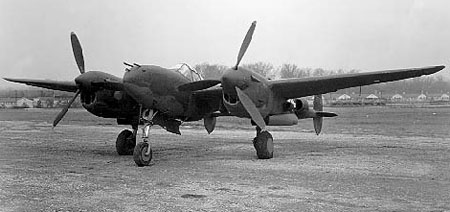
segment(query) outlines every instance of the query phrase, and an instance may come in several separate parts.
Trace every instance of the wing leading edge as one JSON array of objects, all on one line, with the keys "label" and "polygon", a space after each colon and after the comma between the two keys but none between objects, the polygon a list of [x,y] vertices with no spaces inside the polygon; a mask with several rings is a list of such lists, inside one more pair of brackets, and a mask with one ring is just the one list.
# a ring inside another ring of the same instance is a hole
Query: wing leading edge
[{"label": "wing leading edge", "polygon": [[50,89],[55,90],[65,91],[72,92],[76,92],[77,90],[77,85],[72,81],[60,81],[46,80],[26,79],[21,79],[3,78],[6,80],[12,82],[20,83],[33,86]]},{"label": "wing leading edge", "polygon": [[429,75],[437,72],[446,67],[444,66],[432,66],[428,67],[406,69],[390,70],[371,72],[364,73],[348,74],[329,76],[294,79],[276,80],[270,81],[271,89],[278,95],[288,99],[327,93],[337,91],[337,90],[352,87],[361,86],[385,82],[395,81],[405,79],[417,77],[424,75]]}]

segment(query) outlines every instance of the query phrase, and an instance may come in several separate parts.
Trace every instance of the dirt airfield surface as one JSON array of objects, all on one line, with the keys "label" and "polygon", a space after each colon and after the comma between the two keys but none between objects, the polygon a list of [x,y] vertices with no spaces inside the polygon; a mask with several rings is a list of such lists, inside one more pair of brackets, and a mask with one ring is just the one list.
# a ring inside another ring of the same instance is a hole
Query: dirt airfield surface
[{"label": "dirt airfield surface", "polygon": [[201,122],[182,125],[182,136],[170,134],[157,127],[151,130],[153,154],[151,166],[137,168],[131,156],[119,156],[115,151],[115,138],[124,127],[115,125],[114,121],[97,118],[82,110],[71,110],[59,126],[52,131],[50,123],[58,110],[0,110],[0,211],[450,211],[450,144],[449,131],[450,109],[425,110],[401,109],[377,109],[337,109],[341,116],[332,120],[325,120],[324,133],[318,137],[313,133],[310,121],[303,125],[287,128],[269,128],[274,136],[275,150],[274,158],[269,160],[257,160],[251,141],[255,133],[246,120],[219,122],[214,132],[209,136],[202,127]]}]

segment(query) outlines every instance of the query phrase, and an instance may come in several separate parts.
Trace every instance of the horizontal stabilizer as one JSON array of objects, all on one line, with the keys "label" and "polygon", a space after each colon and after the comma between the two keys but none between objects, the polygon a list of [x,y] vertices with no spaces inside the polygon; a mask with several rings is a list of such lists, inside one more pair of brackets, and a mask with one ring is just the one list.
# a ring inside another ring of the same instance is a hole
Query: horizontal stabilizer
[{"label": "horizontal stabilizer", "polygon": [[317,117],[333,117],[337,116],[337,114],[332,112],[316,111],[315,113]]}]

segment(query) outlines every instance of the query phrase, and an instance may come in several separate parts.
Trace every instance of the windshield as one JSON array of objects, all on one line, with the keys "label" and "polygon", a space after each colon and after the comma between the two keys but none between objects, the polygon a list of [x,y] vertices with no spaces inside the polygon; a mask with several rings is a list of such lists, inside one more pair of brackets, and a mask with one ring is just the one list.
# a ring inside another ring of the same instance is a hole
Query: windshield
[{"label": "windshield", "polygon": [[175,71],[179,73],[184,76],[191,81],[196,81],[203,80],[202,76],[193,68],[187,64],[185,63],[181,63],[183,64],[178,64],[170,69]]}]

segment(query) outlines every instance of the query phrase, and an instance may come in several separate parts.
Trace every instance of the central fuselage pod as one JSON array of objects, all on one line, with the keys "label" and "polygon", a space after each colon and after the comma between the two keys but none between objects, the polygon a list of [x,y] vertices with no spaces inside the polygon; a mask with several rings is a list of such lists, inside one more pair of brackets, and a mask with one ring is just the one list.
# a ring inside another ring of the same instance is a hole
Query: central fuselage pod
[{"label": "central fuselage pod", "polygon": [[152,65],[146,65],[138,66],[136,65],[130,69],[124,74],[123,81],[125,91],[131,96],[140,104],[147,108],[155,109],[170,117],[177,119],[185,119],[190,95],[188,92],[178,91],[177,87],[183,84],[190,83],[189,79],[176,71]]}]

